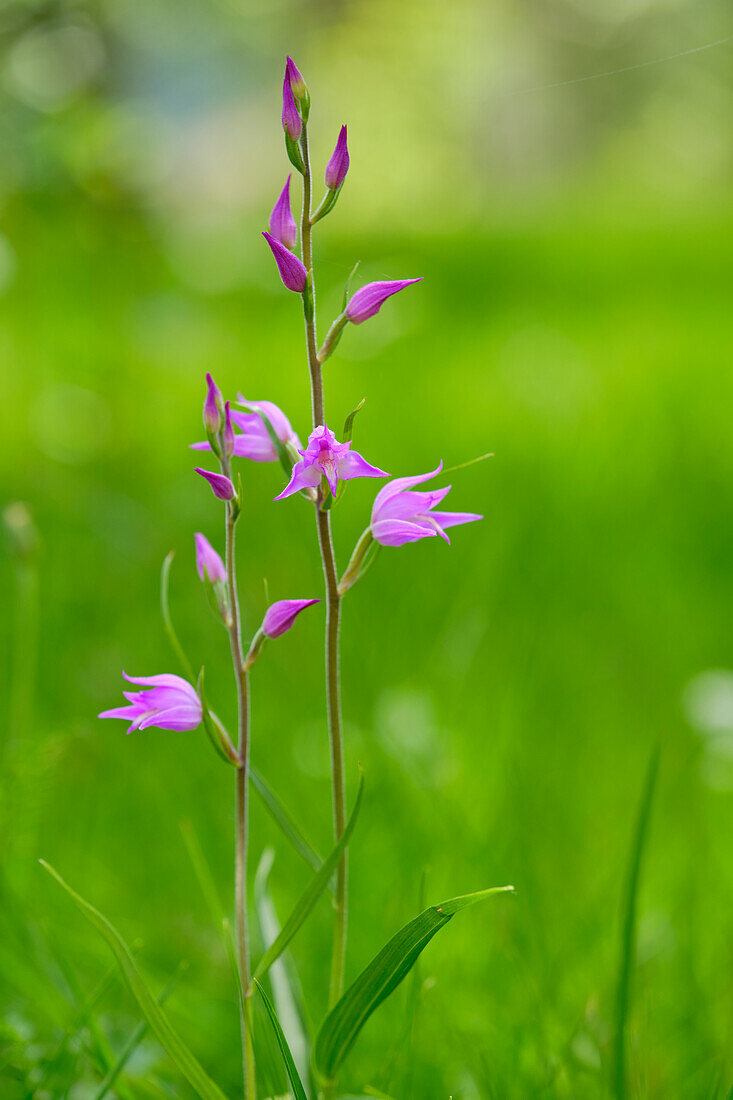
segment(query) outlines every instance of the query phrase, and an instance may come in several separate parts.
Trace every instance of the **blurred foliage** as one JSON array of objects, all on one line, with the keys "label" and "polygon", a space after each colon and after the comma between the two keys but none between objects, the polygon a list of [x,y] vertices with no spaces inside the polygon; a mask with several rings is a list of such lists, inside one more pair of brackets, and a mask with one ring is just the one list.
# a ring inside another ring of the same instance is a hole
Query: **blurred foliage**
[{"label": "blurred foliage", "polygon": [[[425,275],[425,283],[346,336],[327,369],[328,412],[335,427],[365,394],[355,442],[368,459],[399,475],[493,451],[496,457],[453,475],[452,506],[485,512],[484,524],[455,531],[451,548],[429,542],[387,553],[345,601],[343,673],[352,794],[360,759],[368,784],[352,852],[351,976],[417,908],[423,867],[428,901],[511,881],[519,894],[467,914],[424,953],[420,1009],[412,1043],[395,1045],[408,992],[402,989],[366,1027],[343,1078],[356,1091],[368,1082],[399,1097],[599,1097],[605,1095],[619,949],[621,896],[636,806],[651,745],[661,742],[661,769],[641,888],[629,1062],[632,1097],[716,1097],[730,1087],[733,733],[731,352],[731,43],[657,65],[565,87],[530,90],[656,59],[724,38],[731,29],[727,4],[676,0],[387,2],[4,2],[1,7],[0,233],[0,502],[39,530],[30,554],[11,536],[0,547],[0,692],[11,701],[1,743],[0,1094],[26,1097],[61,1047],[59,1074],[44,1095],[92,1096],[107,1044],[119,1052],[139,1022],[132,1001],[110,979],[89,1022],[78,1014],[109,970],[108,956],[35,865],[44,856],[139,946],[140,964],[158,993],[186,958],[191,966],[169,1003],[172,1020],[226,1092],[238,1091],[238,1020],[228,963],[180,837],[180,820],[192,821],[222,897],[229,892],[234,828],[230,776],[200,736],[151,732],[129,738],[94,715],[120,699],[122,667],[135,675],[175,668],[158,618],[158,567],[173,547],[171,609],[194,664],[206,662],[208,691],[218,712],[232,716],[225,639],[204,603],[193,567],[193,531],[219,540],[219,507],[192,475],[188,443],[199,437],[203,371],[211,370],[224,391],[281,403],[304,438],[310,409],[298,309],[280,285],[259,234],[287,170],[278,122],[282,56],[290,50],[311,84],[315,157],[323,163],[342,121],[348,121],[353,169],[337,209],[318,233],[321,328],[338,309],[343,281],[359,257],[361,279]],[[254,758],[323,850],[329,850],[330,804],[317,614],[268,649],[254,682]],[[320,591],[320,573],[310,512],[299,500],[270,505],[283,480],[275,465],[242,467],[246,499],[239,553],[247,624],[260,621],[266,577],[273,598]],[[293,954],[317,1017],[325,1007],[331,914],[323,903],[295,942]],[[255,802],[252,863],[274,843],[273,896],[283,918],[308,877]],[[153,1042],[143,1042],[127,1068],[119,1096],[189,1095]],[[369,513],[371,486],[354,482],[334,516],[339,557],[344,563]]]}]

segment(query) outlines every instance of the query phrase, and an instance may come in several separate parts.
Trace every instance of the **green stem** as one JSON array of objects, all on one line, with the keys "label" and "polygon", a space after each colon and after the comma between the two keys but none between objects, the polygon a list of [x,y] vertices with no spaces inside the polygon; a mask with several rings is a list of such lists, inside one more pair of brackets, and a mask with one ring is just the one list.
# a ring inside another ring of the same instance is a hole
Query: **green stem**
[{"label": "green stem", "polygon": [[[333,797],[334,833],[337,841],[346,825],[346,805],[342,725],[340,695],[339,650],[340,602],[337,571],[331,532],[330,512],[321,510],[320,499],[316,502],[317,530],[325,583],[327,610],[326,635],[326,682]],[[311,386],[312,416],[314,429],[325,423],[322,372],[317,350],[316,295],[313,267],[311,205],[312,185],[307,129],[304,123],[301,139],[301,147],[304,165],[303,182],[303,204],[301,222],[301,239],[303,263],[311,275],[310,304],[304,301],[306,344]],[[335,919],[330,986],[329,1002],[332,1007],[342,994],[344,985],[347,920],[347,894],[348,864],[346,850],[338,866],[335,899]]]},{"label": "green stem", "polygon": [[[249,702],[248,679],[243,660],[235,558],[235,530],[238,512],[230,501],[227,505],[226,532],[226,566],[231,618],[228,628],[232,660],[237,687],[238,703],[238,740],[237,749],[239,760],[236,769],[235,895],[237,954],[242,987],[249,996],[250,978],[247,908],[248,776],[249,764]],[[251,1033],[246,1016],[246,1005],[241,1005],[240,1015],[243,1060],[244,1100],[256,1100],[255,1064]],[[224,460],[221,468],[229,476],[228,462]]]}]

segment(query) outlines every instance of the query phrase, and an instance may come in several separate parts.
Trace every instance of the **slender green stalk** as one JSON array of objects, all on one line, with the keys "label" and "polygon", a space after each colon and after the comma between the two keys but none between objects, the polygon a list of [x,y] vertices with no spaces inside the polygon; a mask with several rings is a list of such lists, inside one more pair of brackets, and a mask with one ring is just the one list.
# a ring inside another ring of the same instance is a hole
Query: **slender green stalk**
[{"label": "slender green stalk", "polygon": [[[346,801],[340,689],[339,654],[340,601],[337,570],[331,532],[330,511],[322,511],[320,498],[315,503],[318,539],[325,581],[327,612],[325,654],[328,719],[332,777],[334,826],[335,838],[339,839],[346,825]],[[301,138],[301,148],[304,166],[303,179],[303,202],[301,222],[301,241],[303,262],[310,275],[310,287],[304,296],[306,345],[311,387],[313,429],[325,423],[325,415],[322,372],[317,349],[316,296],[313,266],[311,206],[312,184],[307,129],[304,122]],[[335,902],[335,919],[329,1001],[332,1007],[341,996],[344,986],[347,916],[348,860],[345,850],[337,870]],[[311,297],[310,308],[306,299],[308,292]]]},{"label": "slender green stalk", "polygon": [[627,1095],[626,1060],[626,1025],[631,998],[631,981],[636,939],[636,907],[642,860],[648,828],[659,763],[659,746],[656,746],[650,759],[639,807],[629,860],[623,917],[622,934],[616,1004],[616,1018],[612,1075],[612,1091],[617,1100],[623,1100]]}]

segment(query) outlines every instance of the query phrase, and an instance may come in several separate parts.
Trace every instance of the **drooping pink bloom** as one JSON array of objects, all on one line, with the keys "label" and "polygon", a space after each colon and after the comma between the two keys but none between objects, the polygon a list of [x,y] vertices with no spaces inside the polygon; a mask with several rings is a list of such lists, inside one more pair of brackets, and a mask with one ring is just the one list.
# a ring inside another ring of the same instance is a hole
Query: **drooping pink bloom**
[{"label": "drooping pink bloom", "polygon": [[446,528],[482,519],[482,515],[471,513],[437,511],[436,507],[450,490],[451,486],[429,492],[411,491],[412,487],[436,476],[442,469],[442,461],[435,470],[421,475],[394,479],[381,489],[374,502],[371,519],[371,532],[374,539],[383,546],[398,546],[424,538],[438,535],[450,542],[445,532]]},{"label": "drooping pink bloom", "polygon": [[226,581],[226,570],[222,559],[202,533],[195,533],[196,566],[201,580],[213,583]]},{"label": "drooping pink bloom", "polygon": [[[242,457],[259,462],[277,461],[278,455],[267,429],[260,415],[256,412],[242,412],[235,410],[231,412],[232,423],[242,431],[234,434],[234,456]],[[300,439],[293,430],[287,417],[279,407],[270,401],[248,401],[239,393],[238,398],[239,403],[254,408],[260,409],[269,420],[277,436],[284,445],[291,443],[297,448],[301,447]],[[211,450],[209,443],[204,441],[192,444],[190,449],[201,450]]]},{"label": "drooping pink bloom", "polygon": [[272,237],[281,242],[291,252],[297,242],[297,226],[291,211],[290,192],[291,175],[289,175],[285,185],[271,213],[269,223],[269,230]]},{"label": "drooping pink bloom", "polygon": [[230,479],[224,475],[210,471],[205,470],[197,467],[194,471],[201,475],[209,484],[214,494],[218,499],[225,500],[231,500],[235,495],[235,491],[234,486]]},{"label": "drooping pink bloom", "polygon": [[289,630],[293,625],[297,616],[306,608],[320,602],[318,599],[287,599],[274,602],[269,606],[265,614],[261,627],[263,634],[269,638],[275,638]]},{"label": "drooping pink bloom", "polygon": [[119,718],[131,721],[127,733],[152,726],[163,729],[179,731],[196,729],[202,718],[202,704],[194,688],[184,678],[171,674],[163,674],[150,677],[130,677],[123,671],[124,678],[130,683],[143,686],[149,686],[149,690],[137,692],[122,692],[130,705],[101,712],[99,718]]},{"label": "drooping pink bloom", "polygon": [[319,426],[309,435],[308,446],[298,452],[303,457],[293,467],[290,481],[284,490],[273,499],[278,500],[290,496],[303,489],[318,486],[325,475],[331,491],[335,494],[339,479],[345,480],[361,477],[389,477],[387,473],[369,464],[359,453],[352,451],[350,442],[342,443],[337,442],[335,434],[325,426]]},{"label": "drooping pink bloom", "polygon": [[207,430],[213,433],[218,432],[221,422],[220,408],[222,401],[221,394],[210,373],[207,373],[206,377],[207,385],[207,392],[204,404],[203,413],[204,424]]},{"label": "drooping pink bloom", "polygon": [[357,290],[347,304],[345,312],[348,320],[355,324],[359,324],[375,315],[387,298],[422,279],[420,277],[413,279],[372,282]]},{"label": "drooping pink bloom", "polygon": [[299,99],[303,98],[307,91],[306,84],[302,75],[290,57],[287,57],[285,74],[294,96]]},{"label": "drooping pink bloom", "polygon": [[350,161],[347,144],[347,125],[342,125],[334,151],[326,167],[325,174],[325,184],[329,189],[336,190],[342,186],[349,168]]},{"label": "drooping pink bloom", "polygon": [[293,141],[298,141],[302,131],[302,120],[297,106],[287,68],[287,65],[283,86],[282,126],[287,136]]},{"label": "drooping pink bloom", "polygon": [[268,232],[262,232],[273,253],[281,279],[286,288],[297,293],[302,293],[306,285],[308,272],[301,260],[296,256],[278,240]]}]

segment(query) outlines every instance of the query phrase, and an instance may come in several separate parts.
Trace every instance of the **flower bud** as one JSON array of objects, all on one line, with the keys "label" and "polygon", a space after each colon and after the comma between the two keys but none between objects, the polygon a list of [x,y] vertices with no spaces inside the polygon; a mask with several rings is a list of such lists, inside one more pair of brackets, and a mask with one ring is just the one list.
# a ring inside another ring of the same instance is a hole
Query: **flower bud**
[{"label": "flower bud", "polygon": [[272,211],[269,222],[269,230],[271,235],[288,249],[292,251],[297,242],[297,226],[292,214],[290,199],[290,185],[291,175],[289,175],[285,185]]},{"label": "flower bud", "polygon": [[278,601],[270,605],[265,614],[261,627],[263,634],[270,639],[280,636],[292,627],[297,616],[306,608],[321,601],[317,599],[290,599]]},{"label": "flower bud", "polygon": [[235,438],[231,419],[230,408],[230,403],[227,401],[225,405],[225,423],[223,437],[224,451],[225,457],[230,458],[235,452]]},{"label": "flower bud", "polygon": [[289,78],[286,71],[283,87],[282,126],[287,137],[296,143],[300,137],[302,130],[302,120],[294,96]]},{"label": "flower bud", "polygon": [[421,277],[414,279],[373,282],[359,289],[348,302],[345,312],[349,321],[356,324],[361,323],[378,313],[381,306],[387,298],[416,282],[421,281]]},{"label": "flower bud", "polygon": [[325,185],[332,190],[337,190],[342,186],[348,171],[350,162],[347,144],[347,128],[345,124],[341,129],[334,151],[326,167],[325,174]]},{"label": "flower bud", "polygon": [[204,425],[207,431],[213,434],[217,433],[221,425],[221,410],[223,403],[221,394],[210,373],[207,373],[206,377],[207,383],[207,392],[203,409],[203,419]]},{"label": "flower bud", "polygon": [[270,233],[264,232],[263,234],[273,253],[281,279],[286,288],[297,293],[302,293],[305,289],[308,276],[308,272],[301,260],[290,251]]},{"label": "flower bud", "polygon": [[308,93],[306,84],[302,75],[290,57],[286,57],[286,67],[285,76],[290,85],[291,90],[295,98],[299,100],[305,99]]},{"label": "flower bud", "polygon": [[226,501],[232,500],[236,496],[234,486],[231,480],[225,475],[205,470],[201,468],[194,468],[209,484],[214,494],[218,499]]},{"label": "flower bud", "polygon": [[226,570],[222,559],[202,533],[195,533],[196,567],[202,581],[208,581],[213,583],[226,581]]}]

